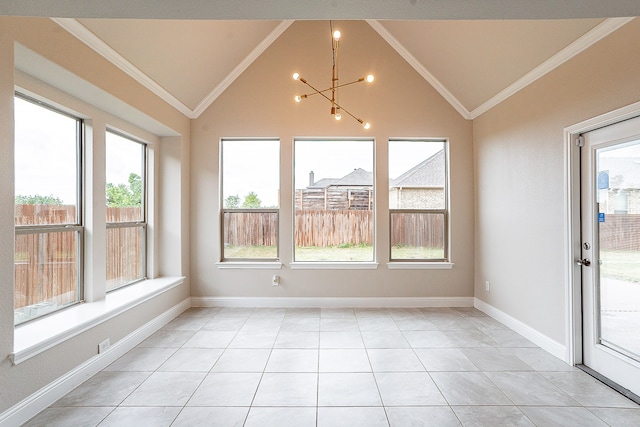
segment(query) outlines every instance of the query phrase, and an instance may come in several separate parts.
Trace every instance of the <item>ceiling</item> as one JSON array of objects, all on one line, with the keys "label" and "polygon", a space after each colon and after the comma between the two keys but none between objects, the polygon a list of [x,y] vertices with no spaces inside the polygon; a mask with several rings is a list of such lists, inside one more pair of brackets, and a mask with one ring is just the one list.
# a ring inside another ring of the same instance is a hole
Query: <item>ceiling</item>
[{"label": "ceiling", "polygon": [[[123,0],[39,0],[36,4],[32,2],[0,2],[0,15],[53,16],[56,22],[188,117],[196,118],[257,58],[297,19],[364,19],[430,84],[465,118],[473,119],[628,22],[635,16],[640,16],[640,2],[636,0],[449,0],[261,0],[138,0],[134,2]],[[184,74],[185,63],[190,72],[187,79]]]},{"label": "ceiling", "polygon": [[[631,18],[536,20],[453,20],[437,21],[415,20],[367,20],[368,24],[381,36],[467,119],[473,119],[594,43],[627,23]],[[190,118],[196,118],[257,58],[292,24],[292,20],[166,20],[55,18],[56,22]],[[185,79],[184,69],[189,69],[189,76]]]}]

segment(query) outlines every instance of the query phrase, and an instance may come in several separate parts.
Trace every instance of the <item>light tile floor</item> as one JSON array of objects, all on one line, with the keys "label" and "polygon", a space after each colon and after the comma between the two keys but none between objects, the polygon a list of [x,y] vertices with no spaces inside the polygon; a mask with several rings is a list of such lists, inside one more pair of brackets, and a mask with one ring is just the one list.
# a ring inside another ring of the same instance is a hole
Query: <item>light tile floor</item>
[{"label": "light tile floor", "polygon": [[27,426],[243,426],[276,427],[403,426],[640,426],[640,407],[583,372],[569,366],[474,308],[375,309],[319,308],[192,308],[30,421]]}]

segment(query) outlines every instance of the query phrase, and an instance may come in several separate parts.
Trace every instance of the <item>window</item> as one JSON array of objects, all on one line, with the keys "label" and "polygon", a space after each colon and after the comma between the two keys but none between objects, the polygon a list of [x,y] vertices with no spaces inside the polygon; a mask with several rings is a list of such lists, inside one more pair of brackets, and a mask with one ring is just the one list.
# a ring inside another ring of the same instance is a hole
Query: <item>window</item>
[{"label": "window", "polygon": [[280,177],[279,158],[279,141],[268,139],[241,140],[237,139],[224,139],[221,143],[222,219],[222,260],[278,260],[279,182]]},{"label": "window", "polygon": [[442,140],[389,140],[389,165],[390,253],[390,261],[448,261],[448,177],[447,142]]},{"label": "window", "polygon": [[81,206],[81,161],[82,121],[50,106],[18,94],[15,98],[15,253],[14,324],[17,325],[82,301],[82,238],[83,234]]},{"label": "window", "polygon": [[146,145],[111,131],[106,132],[106,276],[106,292],[110,291],[144,279],[146,274]]},{"label": "window", "polygon": [[309,140],[303,139],[294,141],[294,186],[295,190],[294,261],[353,261],[358,262],[374,260],[374,241],[373,237],[374,221],[374,197],[373,149],[374,145],[372,140]]}]

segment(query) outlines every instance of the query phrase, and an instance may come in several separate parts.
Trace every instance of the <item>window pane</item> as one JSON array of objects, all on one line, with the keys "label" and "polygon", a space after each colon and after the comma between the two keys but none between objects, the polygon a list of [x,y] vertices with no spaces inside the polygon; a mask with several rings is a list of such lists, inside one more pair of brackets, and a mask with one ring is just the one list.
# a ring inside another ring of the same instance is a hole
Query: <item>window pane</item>
[{"label": "window pane", "polygon": [[446,209],[446,164],[444,141],[399,141],[391,140],[389,144],[389,174],[390,178],[389,201],[389,209]]},{"label": "window pane", "polygon": [[226,211],[223,216],[224,218],[224,258],[244,258],[267,259],[276,259],[278,256],[277,246],[278,218],[278,212],[240,212]]},{"label": "window pane", "polygon": [[[254,259],[278,259],[278,219],[280,171],[279,166],[279,140],[223,140],[221,146],[221,163],[223,226],[223,259],[235,258]],[[251,210],[261,210],[256,212]]]},{"label": "window pane", "polygon": [[441,213],[411,212],[412,213],[391,211],[391,258],[396,260],[425,259],[434,259],[445,260],[445,215]]},{"label": "window pane", "polygon": [[107,292],[144,278],[146,274],[144,258],[145,252],[145,228],[142,226],[130,226],[132,227],[108,228],[106,233],[107,245],[107,256],[106,267],[107,277],[106,290]]},{"label": "window pane", "polygon": [[75,119],[15,96],[15,225],[57,224],[77,224],[78,157],[77,153],[79,120]]},{"label": "window pane", "polygon": [[[146,191],[145,174],[145,144],[133,140],[112,132],[106,132],[106,218],[107,224],[138,222],[145,222],[145,195]],[[125,225],[118,227],[108,227],[106,234],[106,292],[111,291],[146,277],[146,267],[145,263],[146,247],[145,224],[135,225]]]},{"label": "window pane", "polygon": [[106,186],[107,222],[131,222],[144,220],[144,144],[139,143],[111,132],[106,132]]},{"label": "window pane", "polygon": [[424,260],[435,261],[446,260],[448,256],[447,241],[447,165],[445,141],[413,140],[389,140],[389,195],[391,260]]},{"label": "window pane", "polygon": [[223,207],[227,209],[252,209],[279,208],[279,140],[222,140],[222,159]]},{"label": "window pane", "polygon": [[374,254],[373,241],[373,140],[296,140],[295,145],[295,250],[294,257],[296,261],[373,261]]},{"label": "window pane", "polygon": [[46,232],[16,235],[15,242],[15,263],[14,322],[18,324],[51,312],[76,302],[80,300],[80,293],[78,273],[78,230],[66,231]]}]

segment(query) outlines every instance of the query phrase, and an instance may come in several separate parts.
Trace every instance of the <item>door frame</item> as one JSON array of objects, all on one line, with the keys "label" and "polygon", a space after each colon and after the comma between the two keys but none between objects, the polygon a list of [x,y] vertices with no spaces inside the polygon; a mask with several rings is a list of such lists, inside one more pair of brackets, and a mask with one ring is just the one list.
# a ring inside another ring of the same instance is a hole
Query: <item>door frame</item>
[{"label": "door frame", "polygon": [[581,234],[580,225],[581,221],[580,188],[580,152],[578,144],[578,139],[581,134],[614,124],[640,115],[640,101],[621,108],[564,128],[564,139],[565,143],[564,152],[565,167],[564,180],[564,208],[566,213],[564,222],[565,238],[565,298],[566,302],[565,325],[566,346],[565,351],[565,361],[572,366],[583,363],[582,344],[583,340],[582,331],[582,303],[581,266],[576,264],[575,260],[581,258]]}]

